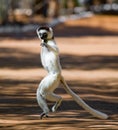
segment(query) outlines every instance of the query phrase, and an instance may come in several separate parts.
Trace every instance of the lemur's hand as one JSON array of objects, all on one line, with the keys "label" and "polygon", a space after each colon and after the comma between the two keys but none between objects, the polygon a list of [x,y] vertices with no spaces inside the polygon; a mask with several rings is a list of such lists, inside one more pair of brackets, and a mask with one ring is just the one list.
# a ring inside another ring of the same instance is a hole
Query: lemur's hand
[{"label": "lemur's hand", "polygon": [[46,46],[44,47],[47,47],[47,43],[43,42],[41,44],[42,47]]}]

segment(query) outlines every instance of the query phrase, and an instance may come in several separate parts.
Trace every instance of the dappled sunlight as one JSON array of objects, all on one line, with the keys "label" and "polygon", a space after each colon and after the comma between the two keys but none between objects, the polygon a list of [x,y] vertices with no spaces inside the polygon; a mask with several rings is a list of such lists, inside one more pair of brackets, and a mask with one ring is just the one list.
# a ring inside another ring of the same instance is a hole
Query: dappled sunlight
[{"label": "dappled sunlight", "polygon": [[[68,22],[60,26],[55,27],[56,40],[59,47],[60,53],[60,57],[62,68],[62,73],[71,89],[78,95],[88,104],[92,107],[96,109],[109,115],[109,120],[102,120],[95,118],[87,112],[80,107],[65,91],[61,83],[55,92],[63,97],[62,103],[57,112],[53,113],[50,111],[49,118],[45,118],[41,121],[39,116],[42,111],[38,105],[36,98],[36,91],[39,84],[42,79],[47,73],[43,68],[41,64],[40,57],[40,42],[38,39],[31,39],[30,41],[26,34],[22,34],[20,41],[15,35],[16,40],[10,38],[6,39],[0,38],[0,93],[0,128],[4,130],[4,129],[25,130],[40,130],[38,129],[55,130],[65,129],[72,130],[78,130],[78,128],[85,130],[94,129],[98,130],[103,129],[117,129],[118,113],[118,109],[117,105],[118,101],[117,93],[118,85],[118,61],[117,63],[118,55],[117,49],[118,45],[117,31],[113,31],[114,27],[109,29],[108,24],[104,27],[99,28],[101,21],[99,24],[96,20],[94,24],[94,18],[89,21],[93,21],[94,25],[91,24],[89,28],[86,24],[87,24],[86,19],[83,19],[79,24],[76,20],[75,25],[74,25],[73,21]],[[36,37],[36,32],[31,32],[30,35],[34,38]],[[48,102],[50,110],[54,103]],[[81,25],[84,20],[83,26]],[[27,39],[22,39],[25,37]],[[13,33],[12,36],[14,37]]]}]

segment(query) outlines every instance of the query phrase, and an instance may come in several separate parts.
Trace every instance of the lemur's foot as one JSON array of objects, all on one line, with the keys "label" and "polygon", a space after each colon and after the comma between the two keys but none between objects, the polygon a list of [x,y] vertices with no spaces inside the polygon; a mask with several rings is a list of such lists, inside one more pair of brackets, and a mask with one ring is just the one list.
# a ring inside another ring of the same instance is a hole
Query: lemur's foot
[{"label": "lemur's foot", "polygon": [[52,112],[55,112],[60,105],[61,105],[62,99],[62,98],[57,102],[56,103],[52,108]]},{"label": "lemur's foot", "polygon": [[40,118],[41,119],[44,117],[49,117],[46,113],[42,112],[44,113],[41,113]]}]

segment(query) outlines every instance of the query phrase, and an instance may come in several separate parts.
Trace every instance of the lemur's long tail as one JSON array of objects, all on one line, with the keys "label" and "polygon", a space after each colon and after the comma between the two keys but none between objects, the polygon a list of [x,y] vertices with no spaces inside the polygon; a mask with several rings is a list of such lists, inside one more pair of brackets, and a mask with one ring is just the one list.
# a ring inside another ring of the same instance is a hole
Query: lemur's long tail
[{"label": "lemur's long tail", "polygon": [[106,114],[96,110],[87,105],[83,100],[70,89],[63,77],[61,78],[61,82],[64,86],[64,88],[68,94],[70,94],[75,101],[82,107],[91,114],[96,117],[102,119],[107,119],[108,118],[108,114],[107,116]]}]

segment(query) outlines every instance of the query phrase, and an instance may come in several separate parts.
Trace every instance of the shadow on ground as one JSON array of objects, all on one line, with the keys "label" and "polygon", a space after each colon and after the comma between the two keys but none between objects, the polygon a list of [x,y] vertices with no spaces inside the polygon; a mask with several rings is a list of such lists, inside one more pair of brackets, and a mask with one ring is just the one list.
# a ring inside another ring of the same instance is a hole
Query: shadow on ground
[{"label": "shadow on ground", "polygon": [[[61,62],[63,70],[64,69],[74,69],[87,70],[104,69],[110,69],[117,70],[118,68],[118,56],[114,55],[106,55],[108,56],[102,55],[94,55],[84,56],[78,55],[80,56],[62,54],[60,57]],[[40,54],[33,53],[29,52],[26,52],[20,49],[8,48],[2,48],[1,46],[0,51],[0,55],[1,53],[0,60],[1,61],[3,61],[0,64],[0,68],[10,68],[14,69],[29,68],[37,68],[42,67],[40,59]]]},{"label": "shadow on ground", "polygon": [[[0,108],[0,115],[9,114],[31,115],[35,115],[40,113],[41,111],[37,104],[36,97],[35,93],[38,86],[39,80],[19,80],[1,79],[0,81],[1,85],[0,100],[1,107]],[[105,81],[96,81],[92,82],[88,81],[79,80],[77,81],[68,81],[69,86],[71,86],[71,89],[78,94],[83,97],[84,100],[91,106],[96,109],[109,113],[110,115],[118,113],[117,108],[117,84],[115,84],[113,85],[112,83],[118,82],[113,80]],[[63,100],[63,102],[60,108],[59,107],[59,111],[79,110],[83,110],[70,98],[67,100],[68,99]],[[61,85],[56,91],[56,93],[60,95],[61,94],[66,95],[66,93]],[[49,102],[49,105],[52,106],[52,104],[53,103]],[[110,98],[111,96],[112,98],[112,99]]]},{"label": "shadow on ground", "polygon": [[[58,37],[77,37],[92,36],[117,36],[118,34],[117,30],[116,32],[115,32],[111,30],[107,30],[107,29],[101,27],[97,27],[83,26],[78,25],[76,26],[68,26],[63,23],[62,25],[62,23],[60,24],[55,27],[53,27],[55,36]],[[9,33],[5,32],[7,33],[1,33],[0,35],[0,39],[3,39],[7,37],[8,38],[12,38],[20,40],[23,39],[30,39],[37,38],[36,29],[35,27],[32,31],[22,32],[23,31]]]},{"label": "shadow on ground", "polygon": [[63,25],[59,27],[56,28],[58,29],[54,29],[55,35],[55,36],[60,37],[77,37],[92,36],[117,36],[118,34],[118,32],[114,32],[103,28],[101,27],[96,27],[82,26],[71,26]]}]

